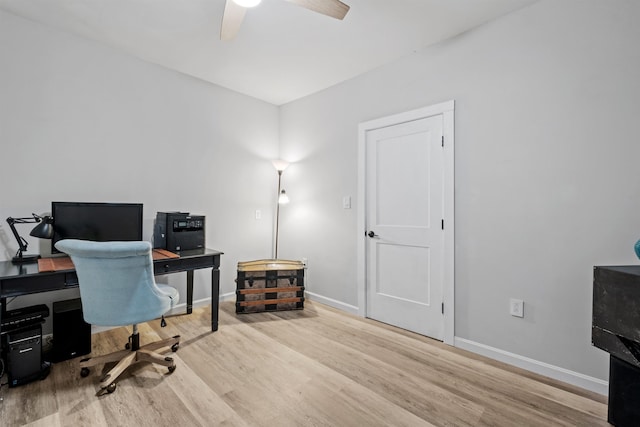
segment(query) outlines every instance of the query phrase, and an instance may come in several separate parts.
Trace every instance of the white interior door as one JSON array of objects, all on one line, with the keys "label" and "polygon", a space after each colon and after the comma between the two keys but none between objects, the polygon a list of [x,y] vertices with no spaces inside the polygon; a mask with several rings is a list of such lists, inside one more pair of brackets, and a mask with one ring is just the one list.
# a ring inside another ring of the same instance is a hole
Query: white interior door
[{"label": "white interior door", "polygon": [[443,116],[441,114],[366,131],[365,137],[366,257],[366,316],[393,325],[441,340],[444,332],[443,288],[444,272],[444,175]]}]

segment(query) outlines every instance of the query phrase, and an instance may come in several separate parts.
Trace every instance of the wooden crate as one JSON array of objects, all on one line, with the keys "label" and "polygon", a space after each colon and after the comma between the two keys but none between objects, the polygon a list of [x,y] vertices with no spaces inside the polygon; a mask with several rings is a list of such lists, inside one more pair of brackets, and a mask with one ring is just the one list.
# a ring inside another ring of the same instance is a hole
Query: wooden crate
[{"label": "wooden crate", "polygon": [[236,283],[236,313],[251,313],[269,311],[296,310],[304,308],[304,265],[299,261],[295,261],[275,259],[239,262]]}]

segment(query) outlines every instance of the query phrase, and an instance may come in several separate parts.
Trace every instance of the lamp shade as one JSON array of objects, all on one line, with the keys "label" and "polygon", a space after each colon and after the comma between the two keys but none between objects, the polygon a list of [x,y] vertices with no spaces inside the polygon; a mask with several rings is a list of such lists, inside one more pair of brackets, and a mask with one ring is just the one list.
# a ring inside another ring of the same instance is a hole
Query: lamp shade
[{"label": "lamp shade", "polygon": [[280,204],[288,204],[290,200],[284,189],[282,189],[279,195],[278,202]]},{"label": "lamp shade", "polygon": [[289,166],[289,162],[285,161],[286,160],[276,159],[278,160],[273,160],[272,163],[275,168],[278,172],[282,172],[283,171]]},{"label": "lamp shade", "polygon": [[248,8],[254,7],[258,5],[261,1],[262,0],[233,0],[234,2],[240,6]]},{"label": "lamp shade", "polygon": [[30,233],[30,235],[34,237],[48,239],[52,238],[53,234],[53,225],[52,227],[53,218],[50,216],[44,216],[40,222],[34,227]]}]

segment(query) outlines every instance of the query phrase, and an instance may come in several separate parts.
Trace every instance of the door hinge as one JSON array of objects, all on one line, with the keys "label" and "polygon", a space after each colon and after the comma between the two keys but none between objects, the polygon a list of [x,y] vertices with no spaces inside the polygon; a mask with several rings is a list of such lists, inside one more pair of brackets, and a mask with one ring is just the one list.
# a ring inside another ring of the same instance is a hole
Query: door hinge
[{"label": "door hinge", "polygon": [[442,219],[441,222],[441,229],[444,230],[444,219]]},{"label": "door hinge", "polygon": [[444,314],[444,302],[442,302],[441,306],[442,314]]},{"label": "door hinge", "polygon": [[444,147],[444,136],[441,136],[441,146]]}]

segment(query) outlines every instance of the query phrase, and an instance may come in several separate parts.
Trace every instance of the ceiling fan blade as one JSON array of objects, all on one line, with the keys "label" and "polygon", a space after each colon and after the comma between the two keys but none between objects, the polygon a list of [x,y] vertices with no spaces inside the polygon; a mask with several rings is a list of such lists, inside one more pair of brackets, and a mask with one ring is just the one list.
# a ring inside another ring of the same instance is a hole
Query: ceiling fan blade
[{"label": "ceiling fan blade", "polygon": [[221,40],[226,41],[233,39],[237,34],[243,21],[247,9],[237,4],[232,0],[227,0],[226,3],[222,21],[220,36]]},{"label": "ceiling fan blade", "polygon": [[316,12],[341,20],[345,17],[350,8],[348,5],[338,0],[287,0],[287,1]]}]

